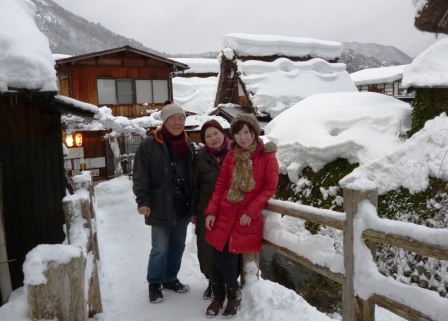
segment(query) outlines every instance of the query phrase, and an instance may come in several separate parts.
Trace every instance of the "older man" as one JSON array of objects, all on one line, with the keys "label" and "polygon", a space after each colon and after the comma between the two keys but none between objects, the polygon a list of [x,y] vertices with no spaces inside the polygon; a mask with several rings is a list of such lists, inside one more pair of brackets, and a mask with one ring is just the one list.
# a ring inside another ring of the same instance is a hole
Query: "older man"
[{"label": "older man", "polygon": [[147,280],[149,284],[149,297],[151,303],[163,302],[163,295],[161,289],[172,290],[179,293],[184,293],[189,290],[189,286],[181,283],[177,277],[181,265],[181,261],[185,246],[186,231],[189,220],[189,210],[193,170],[192,166],[195,150],[193,145],[184,130],[186,116],[184,111],[178,104],[173,103],[165,105],[161,112],[163,125],[146,137],[140,145],[135,155],[133,171],[133,189],[140,214],[145,216],[145,223],[151,226],[152,249],[149,258],[147,273]]}]

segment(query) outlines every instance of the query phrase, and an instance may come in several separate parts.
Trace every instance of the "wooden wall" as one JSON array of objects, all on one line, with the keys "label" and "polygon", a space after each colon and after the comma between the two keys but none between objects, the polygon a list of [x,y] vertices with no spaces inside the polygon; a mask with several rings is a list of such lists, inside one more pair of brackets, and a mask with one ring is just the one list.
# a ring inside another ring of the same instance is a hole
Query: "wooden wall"
[{"label": "wooden wall", "polygon": [[16,261],[9,263],[13,289],[20,287],[23,283],[22,265],[25,259],[26,254],[37,245],[44,243],[50,244],[61,243],[65,237],[63,230],[64,218],[62,204],[62,200],[65,195],[65,181],[63,163],[60,113],[28,102],[24,94],[0,94],[0,161],[3,171],[2,179],[3,193],[3,210],[8,258]]},{"label": "wooden wall", "polygon": [[[92,57],[70,63],[59,64],[56,68],[60,85],[60,94],[66,96],[88,103],[98,106],[97,79],[99,78],[126,79],[151,79],[168,80],[171,84],[169,67],[165,62],[131,53],[116,53],[100,57]],[[143,105],[124,105],[108,106],[112,111],[114,116],[136,117],[147,116],[146,110],[153,109],[161,110],[163,104]],[[169,88],[169,95],[172,100],[172,88]]]}]

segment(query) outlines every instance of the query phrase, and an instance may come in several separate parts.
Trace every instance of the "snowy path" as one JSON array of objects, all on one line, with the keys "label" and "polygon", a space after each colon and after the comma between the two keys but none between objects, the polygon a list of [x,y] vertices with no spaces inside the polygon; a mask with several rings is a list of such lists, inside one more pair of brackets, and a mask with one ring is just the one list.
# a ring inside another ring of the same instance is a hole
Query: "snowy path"
[{"label": "snowy path", "polygon": [[[191,289],[186,295],[164,290],[165,301],[159,304],[149,304],[146,276],[146,269],[150,248],[150,228],[144,224],[143,219],[137,212],[131,182],[126,176],[108,181],[98,184],[95,188],[97,224],[100,253],[100,281],[104,311],[102,316],[97,315],[95,320],[106,321],[141,321],[152,320],[175,321],[181,320],[188,321],[205,320],[205,310],[210,302],[202,300],[202,293],[208,283],[200,272],[196,254],[196,241],[192,225],[188,230],[187,243],[179,278],[183,282],[190,285]],[[262,280],[247,284],[243,291],[242,307],[238,315],[232,320],[263,321],[286,321],[290,320],[313,321],[328,321],[341,319],[340,315],[336,315],[332,318],[318,311],[294,292],[270,281]],[[376,321],[395,321],[400,319],[381,309],[377,309]]]}]

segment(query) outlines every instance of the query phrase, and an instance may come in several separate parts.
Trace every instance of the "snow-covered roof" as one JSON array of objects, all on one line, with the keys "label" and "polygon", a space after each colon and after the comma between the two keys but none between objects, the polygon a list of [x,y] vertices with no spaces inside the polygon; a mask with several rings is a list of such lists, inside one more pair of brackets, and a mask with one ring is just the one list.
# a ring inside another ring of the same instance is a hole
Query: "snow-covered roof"
[{"label": "snow-covered roof", "polygon": [[332,41],[328,41],[305,38],[300,38],[271,35],[264,35],[234,33],[223,36],[223,48],[228,47],[232,48],[238,56],[270,56],[275,55],[291,57],[305,57],[309,56],[315,58],[321,58],[327,60],[332,60],[338,58],[342,53],[343,47],[341,43]]},{"label": "snow-covered roof", "polygon": [[302,170],[309,165],[315,172],[338,158],[343,158],[352,163],[366,164],[385,155],[401,144],[400,136],[410,129],[411,123],[411,108],[408,104],[386,95],[370,92],[346,92],[344,93],[333,93],[317,94],[309,97],[296,104],[272,120],[265,128],[265,132],[269,140],[277,144],[277,155],[282,173],[287,174],[292,182],[297,182]]},{"label": "snow-covered roof", "polygon": [[321,93],[358,91],[346,70],[346,65],[342,63],[330,63],[320,58],[316,58],[306,61],[292,61],[286,58],[280,58],[272,62],[257,61],[257,60],[237,61],[241,79],[244,83],[250,99],[253,105],[257,107],[259,111],[269,114],[273,118],[291,106],[311,95]]},{"label": "snow-covered roof", "polygon": [[403,74],[402,86],[406,88],[411,87],[448,87],[448,36],[439,40],[424,51],[420,55],[416,57],[410,65],[404,69]]},{"label": "snow-covered roof", "polygon": [[206,113],[208,109],[213,107],[217,88],[218,80],[216,76],[205,77],[207,78],[191,77],[187,78],[177,77],[172,78],[174,102],[180,104],[184,110],[200,114]]},{"label": "snow-covered roof", "polygon": [[403,76],[403,72],[404,68],[409,65],[400,65],[398,66],[394,66],[375,68],[371,68],[358,71],[351,74],[349,74],[355,85],[365,85],[385,83],[389,83],[401,80]]},{"label": "snow-covered roof", "polygon": [[[189,69],[188,69],[182,72],[184,73],[215,73],[219,73],[219,63],[217,59],[203,58],[174,58],[171,60],[174,60],[189,66]],[[179,74],[180,76],[183,74]]]},{"label": "snow-covered roof", "polygon": [[52,56],[48,40],[40,31],[36,25],[34,20],[36,7],[30,0],[2,0],[0,14],[0,92],[8,91],[8,88],[47,91],[57,91],[56,72],[54,68],[55,62]]}]

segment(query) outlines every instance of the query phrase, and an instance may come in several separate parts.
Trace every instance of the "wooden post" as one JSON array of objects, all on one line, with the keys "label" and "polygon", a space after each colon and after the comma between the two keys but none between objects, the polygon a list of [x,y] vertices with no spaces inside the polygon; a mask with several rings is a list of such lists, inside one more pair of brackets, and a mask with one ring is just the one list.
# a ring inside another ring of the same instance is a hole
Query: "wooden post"
[{"label": "wooden post", "polygon": [[[346,215],[346,219],[344,223],[344,238],[343,242],[345,274],[342,289],[343,293],[342,304],[342,319],[345,321],[373,321],[375,312],[374,305],[370,300],[365,301],[354,295],[354,250],[353,243],[354,239],[353,224],[354,219],[358,210],[359,203],[366,199],[370,201],[372,205],[377,207],[378,201],[378,197],[377,190],[367,190],[363,191],[344,188],[343,194],[344,200],[344,208]],[[371,241],[370,248],[373,252],[375,244]]]},{"label": "wooden post", "polygon": [[90,230],[88,242],[86,245],[86,252],[93,254],[92,260],[93,268],[92,273],[89,277],[88,284],[89,285],[88,292],[88,302],[89,316],[92,316],[103,311],[97,266],[97,255],[94,253],[98,252],[98,248],[95,246],[94,231],[91,218],[91,198],[81,198],[78,200],[63,201],[63,205],[66,224],[67,237],[69,244],[72,244],[70,240],[70,224],[77,219],[74,215],[73,203],[77,201],[80,202],[81,214],[82,218],[86,220],[85,227]]},{"label": "wooden post", "polygon": [[3,197],[2,184],[2,166],[0,163],[0,290],[2,301],[1,303],[4,304],[7,302],[12,291],[12,287],[9,268],[8,261],[6,242],[3,219],[3,200],[2,195]]},{"label": "wooden post", "polygon": [[28,297],[28,303],[30,314],[30,319],[35,320],[52,320],[56,318],[60,321],[88,321],[85,293],[84,272],[85,261],[80,250],[80,256],[72,258],[67,264],[60,264],[56,265],[50,261],[48,263],[48,269],[44,274],[47,279],[47,283],[38,285],[27,285]]},{"label": "wooden post", "polygon": [[[243,254],[242,257],[241,277],[240,280],[242,285],[244,285],[246,280],[245,279],[246,275],[251,274],[256,274],[257,279],[259,279],[259,253],[251,253],[249,254]],[[249,262],[255,262],[256,266],[256,271],[248,271],[247,272],[246,267]]]}]

